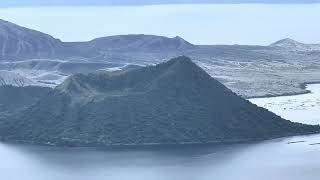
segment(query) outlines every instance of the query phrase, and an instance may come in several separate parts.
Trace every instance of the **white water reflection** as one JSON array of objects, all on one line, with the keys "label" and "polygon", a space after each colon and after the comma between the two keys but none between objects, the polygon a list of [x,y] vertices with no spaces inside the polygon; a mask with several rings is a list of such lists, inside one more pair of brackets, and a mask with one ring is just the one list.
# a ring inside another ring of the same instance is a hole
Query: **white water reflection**
[{"label": "white water reflection", "polygon": [[320,124],[320,84],[311,84],[307,85],[307,89],[312,92],[308,94],[289,96],[276,97],[266,98],[262,98],[250,99],[251,102],[260,106],[266,108],[280,116],[286,119],[296,122],[301,122],[301,123],[317,125]]},{"label": "white water reflection", "polygon": [[[21,180],[103,180],[107,179],[118,180],[139,180],[143,179],[154,180],[175,180],[179,179],[190,180],[210,180],[214,179],[225,180],[249,180],[253,179],[266,180],[299,180],[303,179],[312,180],[318,180],[320,177],[320,145],[309,145],[320,141],[320,135],[314,135],[312,136],[301,136],[247,144],[225,145],[187,146],[155,147],[151,148],[119,149],[65,148],[61,148],[5,144],[0,144],[0,179]],[[303,142],[288,144],[294,141],[301,141]]]}]

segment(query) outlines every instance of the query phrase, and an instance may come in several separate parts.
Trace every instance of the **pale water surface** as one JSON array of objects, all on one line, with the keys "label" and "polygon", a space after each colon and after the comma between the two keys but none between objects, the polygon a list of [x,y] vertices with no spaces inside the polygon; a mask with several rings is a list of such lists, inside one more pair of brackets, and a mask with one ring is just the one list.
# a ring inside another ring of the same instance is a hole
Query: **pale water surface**
[{"label": "pale water surface", "polygon": [[[0,179],[13,180],[109,180],[175,180],[179,179],[188,180],[210,180],[214,179],[223,180],[320,180],[320,172],[320,135],[312,135],[310,136],[300,136],[253,143],[246,144],[224,145],[152,147],[112,149],[74,148],[62,148],[8,144],[0,143]],[[303,95],[284,97],[254,99],[255,103],[263,105],[270,109],[278,107],[285,110],[277,111],[281,116],[294,117],[294,121],[316,123],[314,118],[319,112],[319,89],[320,85],[309,85],[308,88],[314,93]],[[305,114],[289,116],[291,111]]]},{"label": "pale water surface", "polygon": [[[35,146],[0,144],[0,179],[13,180],[94,180],[139,180],[143,179],[152,180],[175,180],[179,179],[190,180],[210,180],[214,179],[225,180],[299,180],[319,180],[320,176],[320,145],[309,145],[320,142],[320,135],[295,137],[249,144],[233,145],[208,146],[188,147],[165,147],[130,149],[79,149],[58,148]],[[293,141],[304,141],[306,142],[287,144]]]},{"label": "pale water surface", "polygon": [[309,84],[306,88],[312,92],[308,94],[290,96],[286,96],[266,98],[259,98],[251,99],[250,101],[255,104],[262,107],[266,108],[275,113],[286,119],[296,122],[301,122],[301,123],[317,125],[320,124],[320,84]]}]

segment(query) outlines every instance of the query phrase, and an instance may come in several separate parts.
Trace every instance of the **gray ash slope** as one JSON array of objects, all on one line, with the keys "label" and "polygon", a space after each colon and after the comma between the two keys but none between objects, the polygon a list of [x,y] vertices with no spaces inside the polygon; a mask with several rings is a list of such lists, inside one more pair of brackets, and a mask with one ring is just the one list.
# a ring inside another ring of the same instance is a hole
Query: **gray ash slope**
[{"label": "gray ash slope", "polygon": [[12,59],[10,60],[18,59],[31,58],[50,57],[54,57],[56,49],[58,49],[62,41],[56,39],[49,35],[37,31],[22,27],[17,25],[0,19],[0,59]]},{"label": "gray ash slope", "polygon": [[16,116],[2,120],[0,126],[0,135],[3,140],[48,144],[78,146],[132,145],[155,144],[172,144],[197,143],[224,142],[271,138],[292,135],[314,133],[319,131],[319,126],[304,125],[287,121],[264,109],[252,104],[248,101],[239,97],[209,75],[186,57],[180,57],[158,65],[110,73],[98,73],[73,75],[60,85],[50,94],[31,107]]}]

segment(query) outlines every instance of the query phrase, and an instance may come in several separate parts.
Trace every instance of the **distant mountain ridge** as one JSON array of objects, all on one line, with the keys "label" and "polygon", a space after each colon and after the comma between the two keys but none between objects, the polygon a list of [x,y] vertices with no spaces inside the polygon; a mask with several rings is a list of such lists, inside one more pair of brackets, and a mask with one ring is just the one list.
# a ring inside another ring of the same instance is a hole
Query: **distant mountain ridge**
[{"label": "distant mountain ridge", "polygon": [[98,57],[103,58],[108,51],[138,51],[142,52],[163,51],[165,52],[170,51],[179,51],[193,48],[193,45],[180,37],[169,38],[160,36],[136,34],[138,35],[126,35],[112,36],[99,38],[86,42],[63,42],[51,36],[41,32],[22,27],[0,19],[0,60],[16,60],[31,59],[46,58],[50,59],[61,58],[69,58],[78,57],[91,58]]},{"label": "distant mountain ridge", "polygon": [[[27,79],[31,80],[41,86],[49,86],[54,87],[61,83],[68,76],[77,73],[85,73],[97,71],[111,71],[132,65],[143,66],[157,64],[178,56],[184,55],[190,57],[210,74],[235,92],[245,97],[251,97],[303,93],[308,92],[304,89],[301,89],[301,83],[320,81],[319,70],[320,64],[318,60],[320,57],[319,45],[312,45],[300,43],[293,40],[283,40],[269,46],[247,45],[196,45],[188,42],[180,37],[169,38],[160,36],[136,34],[132,35],[124,35],[104,37],[85,42],[62,42],[46,34],[21,27],[5,21],[0,21],[2,34],[0,38],[0,70],[11,73],[14,75],[18,74]],[[250,77],[257,77],[258,81]],[[302,76],[305,72],[308,76]],[[7,41],[7,37],[12,37]],[[8,80],[5,82],[14,82]],[[15,82],[10,85],[16,85]]]},{"label": "distant mountain ridge", "polygon": [[22,27],[17,25],[0,19],[0,59],[7,57],[8,58],[17,58],[22,57],[26,58],[47,57],[54,57],[56,49],[58,49],[61,44],[61,41],[52,37],[52,36],[37,31]]},{"label": "distant mountain ridge", "polygon": [[289,38],[288,38],[277,41],[269,46],[276,47],[278,47],[291,50],[308,51],[313,51],[315,50],[319,51],[320,49],[320,44],[305,44],[294,40]]},{"label": "distant mountain ridge", "polygon": [[[121,53],[133,53],[137,55],[142,53],[146,54],[151,53],[159,53],[172,56],[183,55],[190,52],[197,52],[203,48],[203,46],[191,44],[191,43],[178,36],[171,38],[161,36],[140,34],[124,35],[111,36],[98,38],[85,42],[63,42],[51,36],[41,32],[22,27],[0,19],[0,60],[13,61],[17,60],[34,59],[83,59],[83,58],[95,60],[110,59],[116,59],[121,58]],[[305,44],[289,39],[284,39],[269,45],[272,47],[304,51],[313,50],[320,50],[320,45],[314,44]]]},{"label": "distant mountain ridge", "polygon": [[106,48],[104,49],[109,50],[145,50],[149,51],[156,50],[182,50],[193,47],[193,45],[185,40],[178,36],[177,36],[173,38],[168,38],[161,36],[137,34],[138,35],[124,35],[104,37],[95,39],[89,42],[98,47]]},{"label": "distant mountain ridge", "polygon": [[59,48],[57,56],[68,57],[77,56],[89,58],[93,58],[94,57],[104,59],[102,58],[106,58],[114,53],[129,52],[142,52],[146,53],[159,52],[165,53],[170,52],[177,52],[186,50],[194,48],[194,45],[179,37],[170,38],[161,36],[151,35],[135,34],[130,35],[123,35],[103,37],[99,38],[86,42],[63,42],[60,49]]},{"label": "distant mountain ridge", "polygon": [[35,104],[24,111],[14,116],[0,120],[0,136],[2,140],[65,146],[95,146],[128,145],[179,144],[230,142],[264,139],[293,135],[313,133],[319,132],[319,126],[305,125],[284,120],[269,111],[252,104],[248,101],[239,97],[209,75],[186,57],[180,57],[154,66],[150,66],[123,71],[95,73],[85,75],[81,74],[72,76]]}]

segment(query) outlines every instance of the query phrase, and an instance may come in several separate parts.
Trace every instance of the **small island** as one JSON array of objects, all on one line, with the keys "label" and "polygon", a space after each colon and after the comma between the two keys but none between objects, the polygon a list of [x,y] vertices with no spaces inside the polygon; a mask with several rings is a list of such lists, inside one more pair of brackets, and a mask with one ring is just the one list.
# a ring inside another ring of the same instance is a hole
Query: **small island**
[{"label": "small island", "polygon": [[238,96],[208,74],[194,63],[188,57],[182,56],[154,66],[139,67],[111,72],[101,72],[85,74],[78,74],[71,76],[53,90],[49,92],[29,107],[9,116],[1,117],[0,130],[0,136],[3,141],[9,141],[66,146],[97,146],[130,145],[179,144],[191,144],[236,142],[267,139],[295,135],[307,134],[319,132],[319,126],[305,125],[288,121],[263,108],[261,108]]}]

